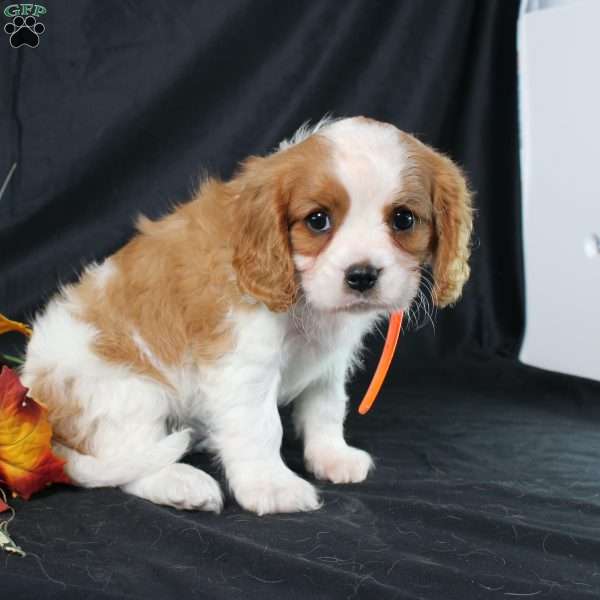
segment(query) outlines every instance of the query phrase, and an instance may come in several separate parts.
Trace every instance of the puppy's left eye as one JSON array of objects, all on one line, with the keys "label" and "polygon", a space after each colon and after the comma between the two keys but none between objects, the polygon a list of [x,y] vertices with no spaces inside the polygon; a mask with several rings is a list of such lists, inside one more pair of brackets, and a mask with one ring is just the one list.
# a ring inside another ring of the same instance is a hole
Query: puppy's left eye
[{"label": "puppy's left eye", "polygon": [[331,228],[331,221],[329,215],[324,211],[316,211],[308,216],[305,220],[306,223],[309,228],[310,229],[315,232],[320,233],[327,231]]},{"label": "puppy's left eye", "polygon": [[415,216],[413,212],[407,209],[401,208],[397,208],[394,212],[392,216],[392,226],[395,230],[400,231],[406,231],[411,229],[414,225],[416,221]]}]

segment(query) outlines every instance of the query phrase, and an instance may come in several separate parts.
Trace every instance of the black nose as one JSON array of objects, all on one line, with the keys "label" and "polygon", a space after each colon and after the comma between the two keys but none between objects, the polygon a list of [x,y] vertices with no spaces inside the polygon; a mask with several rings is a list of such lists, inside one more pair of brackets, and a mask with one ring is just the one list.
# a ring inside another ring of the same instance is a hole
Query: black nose
[{"label": "black nose", "polygon": [[372,288],[375,284],[378,278],[379,270],[369,264],[356,264],[350,266],[345,273],[345,279],[346,283],[351,289],[362,292]]}]

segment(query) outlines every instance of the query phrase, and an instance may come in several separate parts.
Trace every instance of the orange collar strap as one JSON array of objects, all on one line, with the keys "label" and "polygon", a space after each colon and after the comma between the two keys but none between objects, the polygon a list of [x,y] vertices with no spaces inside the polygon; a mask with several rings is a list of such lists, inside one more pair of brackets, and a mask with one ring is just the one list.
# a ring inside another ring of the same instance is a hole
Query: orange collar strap
[{"label": "orange collar strap", "polygon": [[403,312],[392,313],[389,320],[388,330],[385,342],[380,359],[372,380],[362,401],[357,411],[362,415],[366,414],[373,405],[383,384],[393,358],[400,334],[403,317]]}]

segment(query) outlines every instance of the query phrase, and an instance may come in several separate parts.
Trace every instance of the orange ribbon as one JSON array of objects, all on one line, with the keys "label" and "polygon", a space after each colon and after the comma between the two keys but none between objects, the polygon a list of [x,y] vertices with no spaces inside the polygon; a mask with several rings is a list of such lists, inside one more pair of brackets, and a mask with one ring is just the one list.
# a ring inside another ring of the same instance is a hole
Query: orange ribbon
[{"label": "orange ribbon", "polygon": [[362,401],[357,411],[362,415],[366,414],[373,405],[382,386],[393,358],[400,334],[403,317],[403,312],[392,313],[389,320],[388,330],[385,342],[379,362],[372,380]]}]

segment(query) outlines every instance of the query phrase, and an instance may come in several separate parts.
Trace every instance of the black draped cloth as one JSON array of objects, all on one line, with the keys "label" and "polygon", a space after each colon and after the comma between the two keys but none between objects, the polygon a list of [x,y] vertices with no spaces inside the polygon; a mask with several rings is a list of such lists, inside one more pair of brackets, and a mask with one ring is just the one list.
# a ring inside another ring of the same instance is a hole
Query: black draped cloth
[{"label": "black draped cloth", "polygon": [[[463,165],[477,198],[472,277],[457,308],[438,313],[434,324],[405,330],[393,368],[373,412],[361,418],[355,410],[375,365],[383,340],[373,335],[365,370],[349,386],[353,401],[347,429],[350,442],[373,453],[378,467],[365,484],[342,486],[319,483],[325,507],[314,513],[259,517],[244,512],[229,498],[222,515],[179,511],[151,504],[113,489],[86,490],[54,485],[28,501],[12,500],[17,515],[9,530],[29,554],[24,558],[0,554],[1,598],[276,598],[516,599],[520,598],[591,599],[600,597],[600,384],[525,367],[516,360],[523,329],[524,299],[521,254],[515,40],[518,3],[512,0],[184,1],[82,0],[76,3],[45,2],[46,13],[37,17],[45,26],[37,47],[10,47],[9,36],[0,31],[0,184],[16,164],[0,202],[0,313],[28,320],[62,282],[71,281],[85,263],[112,253],[131,237],[135,215],[159,216],[190,194],[203,172],[228,177],[246,155],[268,151],[306,119],[363,114],[393,123],[451,155]],[[304,476],[300,445],[288,435],[281,450],[288,464]],[[23,350],[18,336],[0,336],[0,352],[14,354]],[[197,454],[185,459],[221,478],[209,457]]]}]

